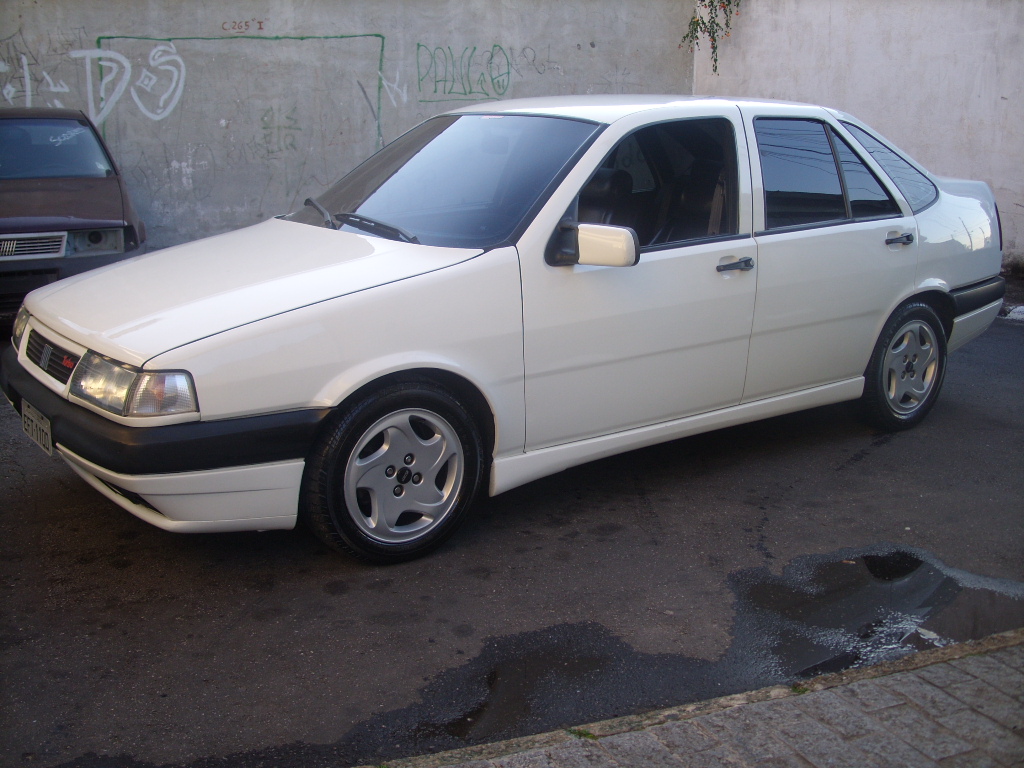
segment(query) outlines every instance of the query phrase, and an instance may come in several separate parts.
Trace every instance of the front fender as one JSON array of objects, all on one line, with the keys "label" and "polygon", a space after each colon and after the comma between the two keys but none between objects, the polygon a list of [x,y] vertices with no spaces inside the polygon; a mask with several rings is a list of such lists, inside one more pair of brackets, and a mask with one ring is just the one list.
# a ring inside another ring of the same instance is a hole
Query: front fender
[{"label": "front fender", "polygon": [[203,421],[310,408],[335,407],[357,390],[384,375],[416,368],[437,368],[461,376],[476,386],[493,408],[500,441],[495,454],[523,449],[524,435],[522,316],[518,258],[515,248],[509,247],[439,270],[287,312],[199,340],[153,358],[147,368],[187,370],[193,375]]}]

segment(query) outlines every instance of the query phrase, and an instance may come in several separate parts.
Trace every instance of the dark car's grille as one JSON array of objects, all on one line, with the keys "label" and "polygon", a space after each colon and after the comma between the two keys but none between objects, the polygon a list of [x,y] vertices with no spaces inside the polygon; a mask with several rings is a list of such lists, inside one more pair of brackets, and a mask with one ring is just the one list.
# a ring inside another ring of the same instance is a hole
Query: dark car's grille
[{"label": "dark car's grille", "polygon": [[53,344],[33,330],[29,334],[28,344],[26,352],[29,359],[48,374],[60,382],[65,384],[69,379],[75,366],[79,360],[79,356]]},{"label": "dark car's grille", "polygon": [[0,316],[15,313],[21,305],[26,294],[36,288],[50,283],[59,279],[59,271],[55,269],[17,270],[9,271],[5,269],[0,269]]},{"label": "dark car's grille", "polygon": [[14,236],[0,237],[0,257],[26,257],[56,255],[62,255],[65,247],[65,233],[57,234]]}]

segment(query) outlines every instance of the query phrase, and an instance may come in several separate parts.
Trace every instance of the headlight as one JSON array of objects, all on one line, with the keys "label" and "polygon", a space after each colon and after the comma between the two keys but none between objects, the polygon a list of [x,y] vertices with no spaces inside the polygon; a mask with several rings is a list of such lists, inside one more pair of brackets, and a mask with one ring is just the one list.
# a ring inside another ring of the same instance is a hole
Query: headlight
[{"label": "headlight", "polygon": [[29,318],[29,311],[22,305],[18,312],[13,326],[12,337],[12,344],[16,352],[20,350],[21,343]]},{"label": "headlight", "polygon": [[144,371],[100,356],[90,351],[80,361],[71,380],[70,393],[113,414],[124,416],[160,416],[198,411],[194,387],[190,374],[184,371]]},{"label": "headlight", "polygon": [[95,230],[82,230],[68,232],[66,251],[67,256],[86,255],[105,255],[123,253],[125,249],[124,242],[124,233],[122,229],[99,229]]},{"label": "headlight", "polygon": [[124,409],[128,394],[137,376],[137,369],[131,368],[99,356],[95,353],[89,352],[81,359],[74,372],[70,388],[71,393],[105,410],[118,415],[124,415]]}]

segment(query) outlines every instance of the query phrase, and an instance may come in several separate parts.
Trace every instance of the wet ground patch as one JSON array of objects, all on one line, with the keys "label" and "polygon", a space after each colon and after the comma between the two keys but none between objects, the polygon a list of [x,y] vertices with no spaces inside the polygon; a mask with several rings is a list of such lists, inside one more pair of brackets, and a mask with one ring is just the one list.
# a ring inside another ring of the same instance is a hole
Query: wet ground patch
[{"label": "wet ground patch", "polygon": [[[796,558],[778,576],[765,567],[741,570],[730,576],[735,612],[731,646],[720,659],[710,661],[673,654],[641,654],[597,623],[573,623],[488,640],[480,655],[426,683],[418,703],[368,719],[332,745],[296,744],[191,762],[187,768],[274,766],[278,768],[374,764],[409,755],[438,751],[566,727],[804,679],[820,674],[892,660],[919,650],[977,638],[1024,625],[1024,583],[978,576],[946,566],[927,552],[912,548],[883,545]],[[149,763],[87,755],[64,765],[70,768],[112,767],[141,768]]]}]

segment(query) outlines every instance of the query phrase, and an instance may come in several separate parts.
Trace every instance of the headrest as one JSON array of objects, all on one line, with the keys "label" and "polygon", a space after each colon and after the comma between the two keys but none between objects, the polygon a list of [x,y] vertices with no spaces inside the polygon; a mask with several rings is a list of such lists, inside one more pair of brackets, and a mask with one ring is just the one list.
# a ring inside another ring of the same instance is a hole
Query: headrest
[{"label": "headrest", "polygon": [[599,169],[583,189],[580,195],[582,199],[589,201],[595,200],[618,199],[632,192],[633,184],[631,175],[626,171],[619,169]]}]

